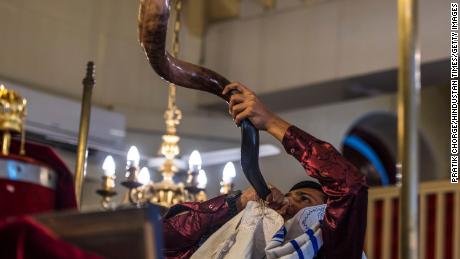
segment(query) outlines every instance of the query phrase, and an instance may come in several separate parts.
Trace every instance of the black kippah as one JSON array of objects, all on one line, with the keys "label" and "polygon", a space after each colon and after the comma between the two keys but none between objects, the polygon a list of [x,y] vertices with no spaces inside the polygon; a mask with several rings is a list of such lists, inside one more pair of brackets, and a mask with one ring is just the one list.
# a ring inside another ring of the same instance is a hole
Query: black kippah
[{"label": "black kippah", "polygon": [[314,189],[320,191],[324,193],[320,184],[316,182],[312,181],[303,181],[294,185],[289,191],[291,191],[303,188],[309,188]]}]

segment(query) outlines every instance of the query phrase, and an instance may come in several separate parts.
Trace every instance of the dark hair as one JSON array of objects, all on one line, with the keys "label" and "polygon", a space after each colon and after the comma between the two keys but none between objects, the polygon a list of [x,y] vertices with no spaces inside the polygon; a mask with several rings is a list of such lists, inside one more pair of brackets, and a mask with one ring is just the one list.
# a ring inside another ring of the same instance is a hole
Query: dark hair
[{"label": "dark hair", "polygon": [[326,195],[322,189],[322,187],[319,183],[312,181],[302,181],[300,182],[295,184],[289,191],[291,191],[303,188],[308,188],[317,190],[321,192],[325,195]]}]

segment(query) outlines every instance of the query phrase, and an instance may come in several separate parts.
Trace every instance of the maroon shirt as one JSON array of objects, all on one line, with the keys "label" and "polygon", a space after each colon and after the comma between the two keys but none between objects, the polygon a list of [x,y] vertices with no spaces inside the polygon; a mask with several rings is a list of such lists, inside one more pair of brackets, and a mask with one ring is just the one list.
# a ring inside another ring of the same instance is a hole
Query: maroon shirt
[{"label": "maroon shirt", "polygon": [[287,131],[282,142],[286,151],[297,159],[302,164],[308,175],[317,179],[321,184],[324,192],[328,195],[326,211],[322,227],[323,245],[319,252],[318,258],[336,259],[335,258],[357,259],[362,257],[367,219],[367,191],[368,187],[364,176],[349,162],[330,144],[317,139],[309,134],[292,125]]},{"label": "maroon shirt", "polygon": [[[317,179],[323,185],[323,190],[328,196],[326,211],[322,227],[323,245],[319,251],[318,258],[344,258],[348,259],[361,258],[364,242],[367,212],[367,185],[364,176],[330,144],[317,139],[292,125],[286,132],[282,142],[287,152],[293,156],[302,164],[308,175]],[[170,210],[163,221],[165,242],[165,258],[188,258],[195,252],[203,238],[210,235],[232,217],[224,196],[220,196],[203,203],[186,203],[174,206]]]}]

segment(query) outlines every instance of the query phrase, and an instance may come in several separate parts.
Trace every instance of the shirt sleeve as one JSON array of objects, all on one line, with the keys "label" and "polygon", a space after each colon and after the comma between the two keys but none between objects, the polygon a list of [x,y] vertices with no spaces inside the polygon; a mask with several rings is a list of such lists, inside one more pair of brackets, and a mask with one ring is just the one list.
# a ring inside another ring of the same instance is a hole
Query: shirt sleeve
[{"label": "shirt sleeve", "polygon": [[315,178],[321,183],[323,190],[327,195],[327,206],[322,227],[322,232],[324,244],[320,252],[321,258],[361,258],[364,244],[367,215],[367,191],[368,187],[364,175],[360,173],[356,167],[349,162],[330,144],[317,139],[309,134],[292,125],[285,134],[282,143],[287,152],[293,156],[302,164],[308,175]]},{"label": "shirt sleeve", "polygon": [[164,250],[164,254],[166,258],[187,258],[193,254],[197,248],[202,238],[208,236],[229,220],[233,216],[226,201],[226,196],[222,195],[204,202],[188,202],[176,205],[170,208],[163,220]]}]

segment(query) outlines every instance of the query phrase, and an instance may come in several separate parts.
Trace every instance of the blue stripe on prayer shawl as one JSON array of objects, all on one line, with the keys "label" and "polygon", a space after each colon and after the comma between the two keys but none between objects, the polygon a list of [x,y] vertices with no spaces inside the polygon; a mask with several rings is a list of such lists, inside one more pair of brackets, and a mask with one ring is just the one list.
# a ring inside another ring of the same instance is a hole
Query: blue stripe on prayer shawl
[{"label": "blue stripe on prayer shawl", "polygon": [[280,230],[277,232],[276,233],[272,238],[273,239],[277,238],[282,239],[284,240],[285,234],[286,236],[287,231],[284,225],[281,229],[280,227]]},{"label": "blue stripe on prayer shawl", "polygon": [[298,244],[295,240],[291,240],[290,242],[296,251],[299,258],[300,259],[304,259],[304,256],[302,250],[301,250],[299,245]]},{"label": "blue stripe on prayer shawl", "polygon": [[284,234],[280,233],[279,234],[275,234],[272,238],[273,239],[277,238],[278,239],[284,239]]},{"label": "blue stripe on prayer shawl", "polygon": [[313,248],[315,256],[317,254],[318,250],[318,243],[316,237],[315,238],[314,233],[312,229],[308,229],[306,232],[306,233],[309,237],[312,243]]}]

